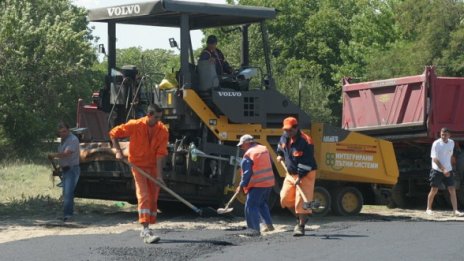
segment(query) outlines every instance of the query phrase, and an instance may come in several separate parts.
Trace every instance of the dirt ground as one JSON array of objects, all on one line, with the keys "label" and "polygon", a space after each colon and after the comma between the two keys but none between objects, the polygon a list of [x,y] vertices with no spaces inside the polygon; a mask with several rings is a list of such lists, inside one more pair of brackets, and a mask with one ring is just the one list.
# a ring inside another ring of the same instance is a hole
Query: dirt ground
[{"label": "dirt ground", "polygon": [[[96,213],[77,213],[74,222],[68,223],[64,223],[49,217],[30,217],[18,219],[9,218],[0,220],[0,243],[8,242],[37,237],[56,235],[112,234],[121,233],[132,230],[140,230],[140,225],[136,222],[137,214],[131,206],[120,211]],[[365,220],[376,219],[383,220],[406,219],[412,221],[464,221],[464,217],[454,217],[450,210],[441,210],[435,211],[433,216],[426,215],[424,210],[393,209],[389,209],[383,206],[365,206],[360,215],[351,217],[342,217],[330,216],[311,219],[307,226],[308,230],[316,230],[322,225],[330,222],[346,220]],[[226,218],[214,217],[206,218],[198,217],[186,211],[179,213],[160,213],[159,218],[159,223],[152,228],[180,230],[227,229],[234,230],[242,230],[246,225],[242,218],[238,217]],[[287,212],[277,211],[277,213],[273,213],[273,219],[276,230],[271,233],[277,233],[290,230],[294,224],[294,220]]]}]

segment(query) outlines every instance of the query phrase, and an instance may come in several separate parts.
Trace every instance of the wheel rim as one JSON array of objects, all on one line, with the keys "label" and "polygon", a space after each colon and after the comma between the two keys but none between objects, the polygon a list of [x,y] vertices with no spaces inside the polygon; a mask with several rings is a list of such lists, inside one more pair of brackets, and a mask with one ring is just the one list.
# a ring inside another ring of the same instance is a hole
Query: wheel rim
[{"label": "wheel rim", "polygon": [[343,208],[347,213],[351,213],[355,211],[359,206],[359,201],[358,197],[355,193],[351,192],[346,192],[348,193],[344,193],[341,199],[341,205]]},{"label": "wheel rim", "polygon": [[320,202],[318,203],[322,204],[320,205],[325,207],[321,209],[314,209],[313,212],[318,213],[324,212],[327,207],[328,203],[327,197],[323,194],[315,191],[314,194],[314,200]]}]

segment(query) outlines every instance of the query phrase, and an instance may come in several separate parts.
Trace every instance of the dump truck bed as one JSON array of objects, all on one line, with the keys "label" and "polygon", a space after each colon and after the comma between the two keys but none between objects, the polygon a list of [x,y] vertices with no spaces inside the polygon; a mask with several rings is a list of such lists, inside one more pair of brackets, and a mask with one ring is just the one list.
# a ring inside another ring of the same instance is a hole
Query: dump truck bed
[{"label": "dump truck bed", "polygon": [[464,78],[458,77],[437,77],[433,67],[426,67],[424,73],[420,75],[357,83],[350,83],[348,79],[344,81],[343,92],[343,102],[342,127],[347,130],[358,131],[392,140],[419,138],[430,140],[439,137],[441,127],[449,127],[455,139],[464,139],[464,117],[459,115],[464,109]]}]

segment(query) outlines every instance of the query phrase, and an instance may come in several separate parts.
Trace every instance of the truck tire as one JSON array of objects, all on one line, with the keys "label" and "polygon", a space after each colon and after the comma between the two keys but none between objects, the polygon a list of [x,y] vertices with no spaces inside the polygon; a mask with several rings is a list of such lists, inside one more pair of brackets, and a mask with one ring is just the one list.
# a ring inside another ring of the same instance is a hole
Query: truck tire
[{"label": "truck tire", "polygon": [[460,208],[464,208],[464,185],[462,181],[461,184],[460,188],[456,188],[456,195],[459,209]]},{"label": "truck tire", "polygon": [[397,206],[395,202],[392,198],[392,195],[390,195],[387,199],[387,200],[386,204],[387,208],[392,209],[397,208]]},{"label": "truck tire", "polygon": [[407,206],[407,202],[405,188],[406,183],[399,181],[392,187],[391,202],[388,204],[393,207],[390,208],[406,208]]},{"label": "truck tire", "polygon": [[359,214],[363,206],[363,197],[361,193],[357,188],[353,187],[342,187],[340,188],[336,188],[332,193],[333,202],[332,207],[333,213],[340,216],[346,216]]},{"label": "truck tire", "polygon": [[456,157],[456,175],[455,179],[457,180],[459,184],[456,184],[456,194],[459,208],[460,207],[464,207],[464,156],[464,152],[460,152]]},{"label": "truck tire", "polygon": [[332,203],[332,199],[330,194],[325,188],[318,186],[316,186],[314,190],[314,201],[318,201],[321,205],[321,207],[312,211],[314,216],[321,217],[325,216],[330,212]]}]

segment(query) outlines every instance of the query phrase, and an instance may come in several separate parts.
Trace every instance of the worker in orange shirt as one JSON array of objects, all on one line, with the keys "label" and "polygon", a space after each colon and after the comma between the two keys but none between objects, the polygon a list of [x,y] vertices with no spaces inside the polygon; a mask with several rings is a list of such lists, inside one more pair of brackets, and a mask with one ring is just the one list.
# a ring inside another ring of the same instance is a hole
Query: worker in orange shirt
[{"label": "worker in orange shirt", "polygon": [[[124,124],[114,127],[109,133],[113,146],[116,150],[116,159],[123,159],[123,154],[118,141],[122,138],[130,138],[130,142],[128,159],[130,163],[140,168],[162,182],[162,169],[165,157],[168,153],[167,148],[169,135],[167,127],[160,121],[162,114],[162,110],[157,104],[151,104],[148,108],[146,116],[135,120],[131,120]],[[156,184],[140,174],[136,169],[132,168],[132,172],[135,182],[138,205],[139,222],[142,224],[143,228],[140,235],[145,241],[148,237],[150,243],[158,242],[160,238],[149,228],[149,224],[155,224],[157,219],[157,202],[160,188]]]},{"label": "worker in orange shirt", "polygon": [[283,127],[284,133],[281,137],[277,149],[277,161],[284,161],[288,174],[285,179],[280,194],[282,208],[288,208],[297,218],[297,225],[295,226],[293,236],[303,236],[305,233],[305,225],[312,210],[303,208],[303,198],[295,187],[298,183],[309,202],[313,200],[314,189],[317,165],[314,156],[314,147],[311,138],[300,130],[297,119],[293,117],[289,117],[283,120]]}]

